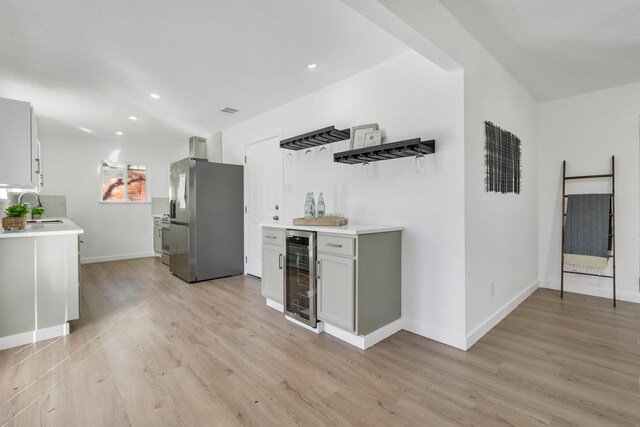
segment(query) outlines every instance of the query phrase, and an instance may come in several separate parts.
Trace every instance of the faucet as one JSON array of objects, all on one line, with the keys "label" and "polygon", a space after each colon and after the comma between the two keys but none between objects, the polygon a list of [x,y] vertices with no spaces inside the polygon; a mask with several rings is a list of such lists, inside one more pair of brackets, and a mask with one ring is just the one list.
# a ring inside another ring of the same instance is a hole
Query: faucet
[{"label": "faucet", "polygon": [[23,197],[27,195],[34,195],[37,201],[37,207],[43,207],[38,194],[34,192],[25,192],[27,193],[22,193],[18,198],[18,203],[22,205],[22,201]]}]

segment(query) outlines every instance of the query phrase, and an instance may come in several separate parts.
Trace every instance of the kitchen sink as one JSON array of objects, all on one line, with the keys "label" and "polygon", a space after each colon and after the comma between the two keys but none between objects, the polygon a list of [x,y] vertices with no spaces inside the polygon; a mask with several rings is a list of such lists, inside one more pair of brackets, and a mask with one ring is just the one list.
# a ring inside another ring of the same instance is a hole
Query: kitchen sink
[{"label": "kitchen sink", "polygon": [[28,220],[27,223],[36,224],[46,224],[63,223],[63,221],[62,220],[54,219],[41,219],[39,220]]}]

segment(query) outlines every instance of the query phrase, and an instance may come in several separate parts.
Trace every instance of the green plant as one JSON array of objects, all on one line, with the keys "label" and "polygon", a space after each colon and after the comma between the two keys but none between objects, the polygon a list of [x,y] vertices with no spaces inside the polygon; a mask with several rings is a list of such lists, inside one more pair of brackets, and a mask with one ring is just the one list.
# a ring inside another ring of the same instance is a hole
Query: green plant
[{"label": "green plant", "polygon": [[9,217],[25,217],[29,212],[29,208],[28,210],[27,204],[17,204],[7,207],[5,210],[5,214]]},{"label": "green plant", "polygon": [[40,207],[36,207],[31,210],[31,213],[34,215],[40,215],[44,214],[45,210],[45,209]]}]

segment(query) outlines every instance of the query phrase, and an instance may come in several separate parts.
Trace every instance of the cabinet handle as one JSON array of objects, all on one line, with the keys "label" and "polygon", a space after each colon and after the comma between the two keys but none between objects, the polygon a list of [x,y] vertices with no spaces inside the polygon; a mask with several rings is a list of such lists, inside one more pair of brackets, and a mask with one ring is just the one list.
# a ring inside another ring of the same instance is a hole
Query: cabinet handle
[{"label": "cabinet handle", "polygon": [[279,269],[281,270],[283,269],[283,265],[282,263],[283,259],[283,255],[281,252],[279,255]]},{"label": "cabinet handle", "polygon": [[36,158],[35,160],[37,163],[37,169],[35,173],[38,174],[40,174],[40,158]]},{"label": "cabinet handle", "polygon": [[317,271],[316,272],[316,276],[317,280],[320,280],[321,278],[321,260],[317,260],[319,261],[316,261],[316,267]]},{"label": "cabinet handle", "polygon": [[277,236],[270,235],[266,235],[265,237],[271,239],[277,239]]},{"label": "cabinet handle", "polygon": [[341,248],[342,246],[342,244],[328,243],[327,243],[324,245],[330,247]]}]

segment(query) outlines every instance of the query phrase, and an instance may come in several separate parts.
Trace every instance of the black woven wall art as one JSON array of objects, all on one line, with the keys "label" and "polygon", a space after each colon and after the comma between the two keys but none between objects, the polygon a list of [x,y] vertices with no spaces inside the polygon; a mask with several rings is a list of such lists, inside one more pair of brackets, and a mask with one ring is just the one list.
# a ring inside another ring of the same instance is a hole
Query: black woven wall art
[{"label": "black woven wall art", "polygon": [[486,139],[485,146],[485,164],[486,168],[485,185],[486,192],[511,193],[519,194],[521,185],[521,142],[519,138],[510,132],[502,129],[489,121],[485,121],[485,135]]}]

